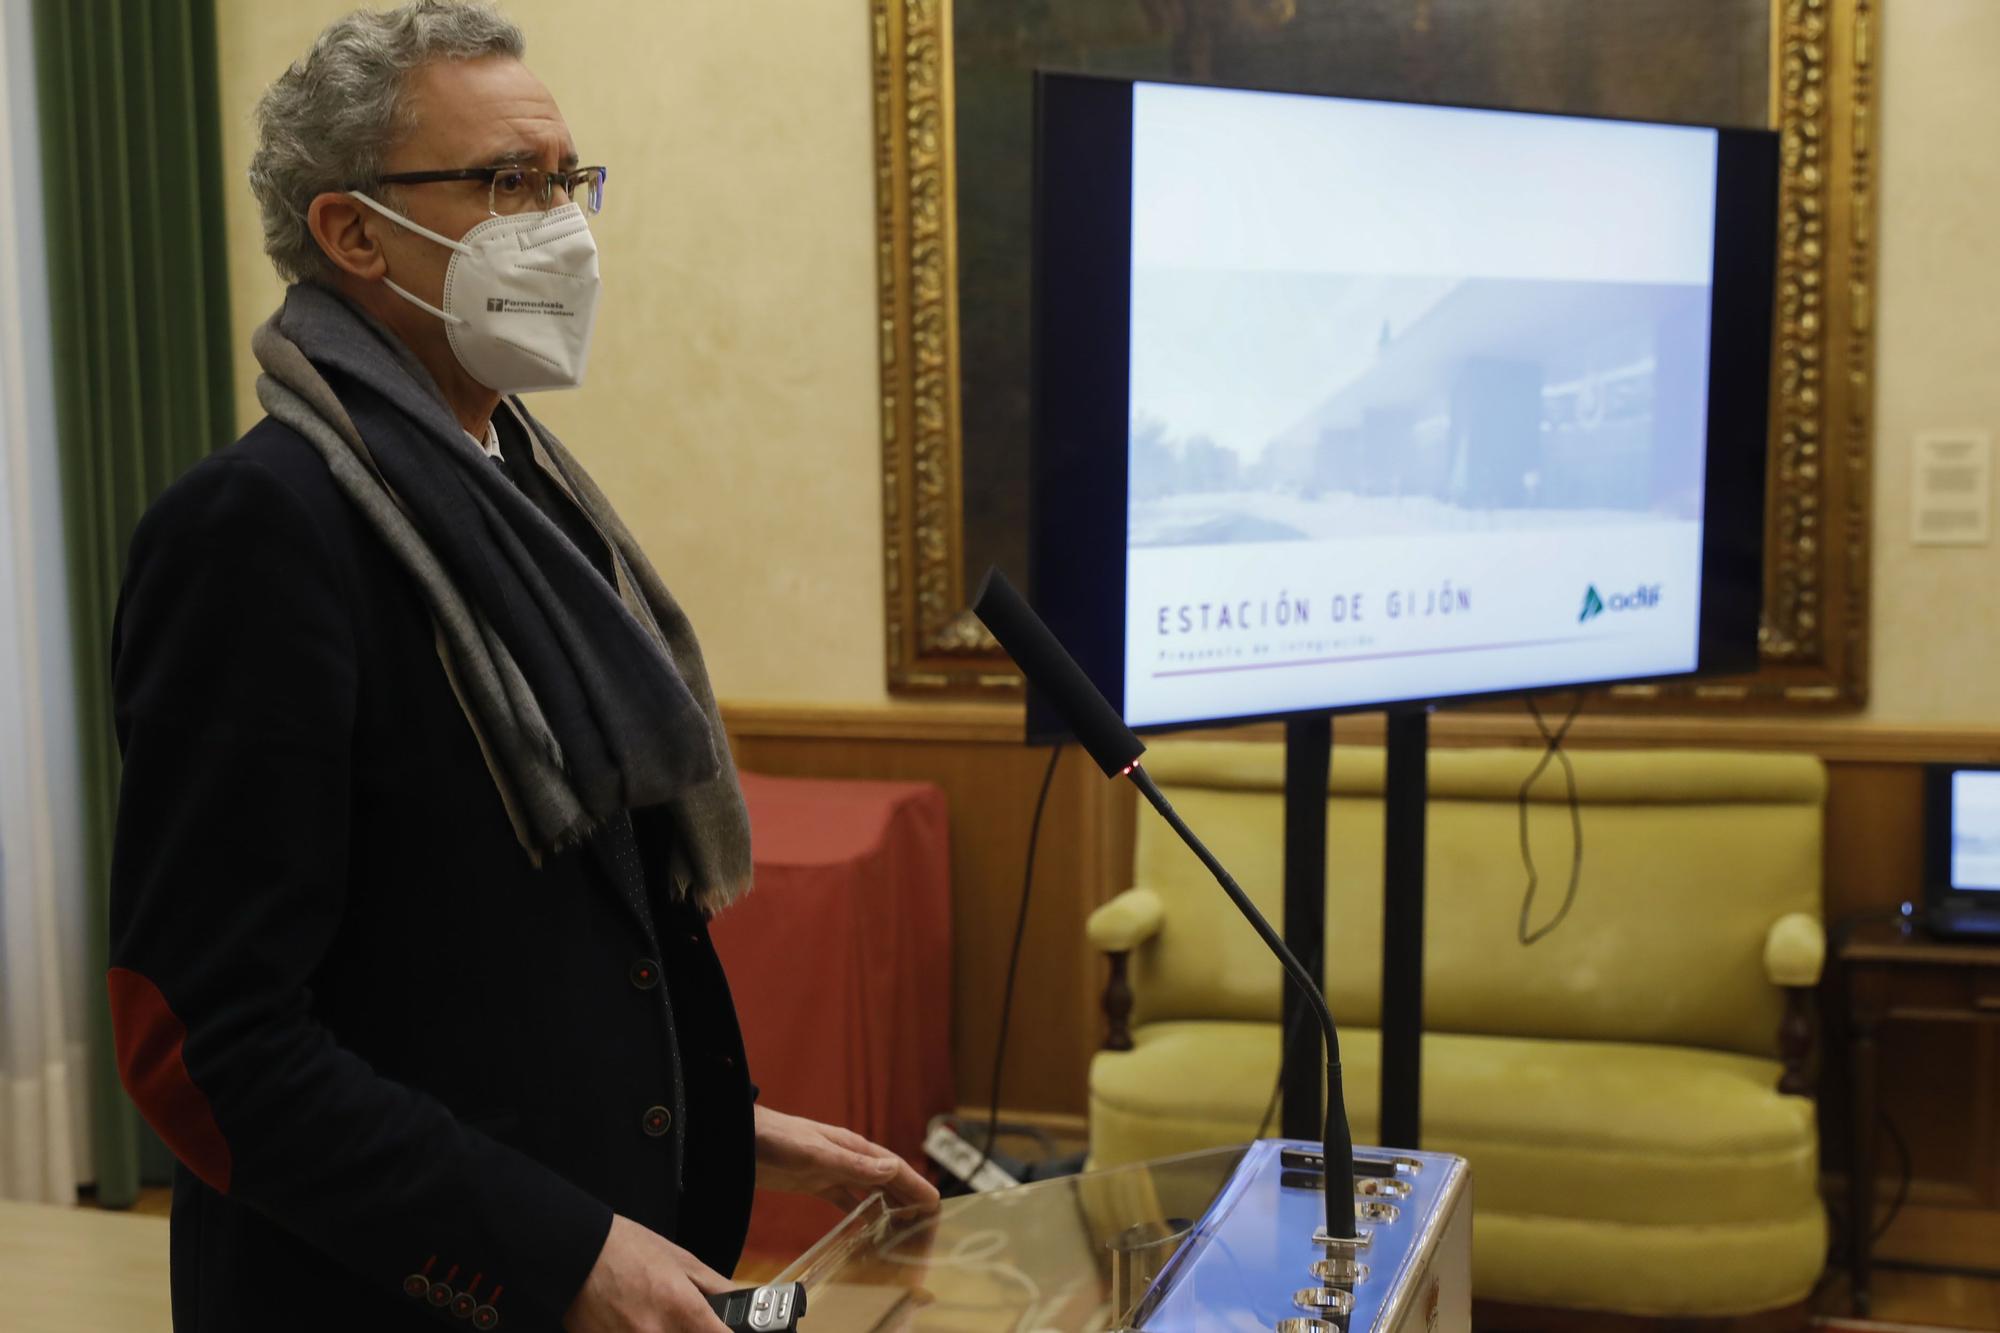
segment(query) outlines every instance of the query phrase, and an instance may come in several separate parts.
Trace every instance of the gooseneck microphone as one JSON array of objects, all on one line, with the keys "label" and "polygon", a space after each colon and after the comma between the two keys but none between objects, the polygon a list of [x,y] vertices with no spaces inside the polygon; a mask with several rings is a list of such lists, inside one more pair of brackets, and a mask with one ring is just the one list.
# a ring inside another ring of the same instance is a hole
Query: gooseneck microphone
[{"label": "gooseneck microphone", "polygon": [[1344,1102],[1337,1030],[1325,999],[1309,975],[1233,877],[1184,822],[1139,763],[1145,747],[997,566],[988,569],[972,609],[1021,669],[1029,684],[1041,691],[1107,776],[1127,776],[1201,861],[1273,954],[1319,1019],[1326,1048],[1327,1091],[1322,1143],[1326,1174],[1326,1236],[1351,1241],[1355,1235],[1353,1148]]},{"label": "gooseneck microphone", "polygon": [[1137,763],[1145,748],[1043,621],[997,567],[990,567],[975,598],[973,610],[1019,667],[1030,684],[1044,693],[1061,714],[1079,743],[1109,777],[1122,776]]}]

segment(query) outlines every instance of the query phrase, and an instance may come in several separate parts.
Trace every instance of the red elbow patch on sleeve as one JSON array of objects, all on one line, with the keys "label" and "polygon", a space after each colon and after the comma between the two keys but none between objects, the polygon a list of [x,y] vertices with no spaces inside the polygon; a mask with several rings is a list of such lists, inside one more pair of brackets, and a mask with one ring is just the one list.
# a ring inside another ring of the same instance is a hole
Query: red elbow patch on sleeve
[{"label": "red elbow patch on sleeve", "polygon": [[115,966],[108,971],[108,985],[118,1067],[124,1087],[149,1123],[176,1156],[210,1187],[227,1194],[231,1175],[231,1153],[208,1100],[189,1075],[183,1056],[186,1025],[173,1013],[160,989],[142,973]]}]

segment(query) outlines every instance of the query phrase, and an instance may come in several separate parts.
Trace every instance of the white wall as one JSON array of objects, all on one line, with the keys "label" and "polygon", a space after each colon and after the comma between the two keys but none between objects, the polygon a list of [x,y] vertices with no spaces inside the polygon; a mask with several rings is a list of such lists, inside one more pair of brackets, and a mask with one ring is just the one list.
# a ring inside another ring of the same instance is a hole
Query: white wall
[{"label": "white wall", "polygon": [[[527,62],[553,90],[586,160],[610,165],[607,208],[596,226],[606,286],[585,389],[537,396],[533,406],[589,466],[695,621],[719,692],[728,699],[882,700],[884,693],[872,143],[872,33],[862,0],[788,0],[784,3],[510,0],[503,7],[528,35]],[[355,0],[217,0],[239,422],[256,420],[248,333],[275,307],[281,289],[264,256],[245,174],[253,142],[252,108],[260,90]]]},{"label": "white wall", "polygon": [[[513,0],[508,10],[529,32],[529,61],[557,94],[585,152],[613,165],[612,200],[600,230],[608,289],[588,389],[537,405],[590,463],[697,620],[723,696],[738,700],[880,701],[883,689],[871,39],[865,0],[792,0],[779,17],[769,5],[597,0],[586,11],[554,0]],[[1880,253],[1872,722],[1981,724],[2000,720],[1994,549],[1913,549],[1906,540],[1910,436],[1931,426],[2000,426],[2000,245],[1993,240],[2000,209],[2000,107],[1989,91],[2000,50],[2000,0],[1888,0],[1882,5]],[[234,313],[241,346],[279,290],[261,256],[243,173],[250,147],[249,110],[257,92],[348,0],[219,0]],[[246,422],[254,417],[247,351],[238,367]]]},{"label": "white wall", "polygon": [[1994,96],[1996,62],[2000,62],[2000,4],[1993,0],[1889,0],[1883,7],[1877,378],[1872,719],[1902,722],[2000,724],[2000,552],[1993,547],[1920,549],[1909,544],[1909,471],[1913,435],[1932,428],[1972,427],[2000,434],[2000,149],[2000,103]]}]

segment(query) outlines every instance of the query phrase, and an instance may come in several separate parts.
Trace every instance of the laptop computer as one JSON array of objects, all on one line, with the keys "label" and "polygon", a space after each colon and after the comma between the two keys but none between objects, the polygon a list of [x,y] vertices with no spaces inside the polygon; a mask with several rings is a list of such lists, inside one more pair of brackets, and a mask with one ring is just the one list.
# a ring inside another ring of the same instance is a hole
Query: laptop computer
[{"label": "laptop computer", "polygon": [[1934,936],[2000,939],[2000,765],[1933,765],[1927,766],[1925,777],[1925,883],[1926,927]]}]

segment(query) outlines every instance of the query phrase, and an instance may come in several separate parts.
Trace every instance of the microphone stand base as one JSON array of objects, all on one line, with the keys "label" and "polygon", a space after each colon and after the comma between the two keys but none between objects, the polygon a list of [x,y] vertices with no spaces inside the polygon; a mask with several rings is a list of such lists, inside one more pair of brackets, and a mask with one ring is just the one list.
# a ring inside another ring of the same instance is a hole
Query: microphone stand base
[{"label": "microphone stand base", "polygon": [[[1284,1330],[1288,1333],[1322,1333],[1300,1321],[1323,1321],[1344,1333],[1467,1333],[1471,1314],[1471,1179],[1463,1159],[1436,1153],[1407,1153],[1411,1165],[1390,1178],[1409,1185],[1408,1194],[1392,1199],[1357,1191],[1351,1204],[1365,1224],[1353,1238],[1329,1236],[1322,1224],[1328,1202],[1325,1174],[1298,1169],[1298,1154],[1320,1151],[1311,1141],[1264,1140],[1250,1145],[1235,1172],[1125,1323],[1139,1333],[1196,1333],[1215,1328]],[[1392,1160],[1378,1149],[1360,1149],[1357,1161]]]}]

